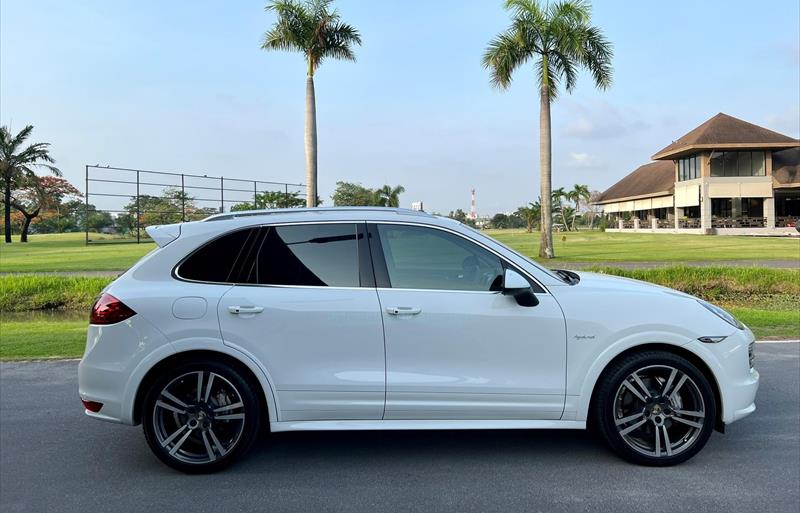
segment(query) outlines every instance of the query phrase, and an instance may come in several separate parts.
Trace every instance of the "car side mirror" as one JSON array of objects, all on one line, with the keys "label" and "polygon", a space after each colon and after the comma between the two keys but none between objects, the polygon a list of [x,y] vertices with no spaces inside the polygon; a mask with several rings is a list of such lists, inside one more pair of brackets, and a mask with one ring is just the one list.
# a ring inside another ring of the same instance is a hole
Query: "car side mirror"
[{"label": "car side mirror", "polygon": [[502,294],[514,297],[520,306],[531,307],[538,305],[539,303],[538,299],[534,293],[529,281],[519,273],[511,269],[506,269],[504,273],[504,278]]}]

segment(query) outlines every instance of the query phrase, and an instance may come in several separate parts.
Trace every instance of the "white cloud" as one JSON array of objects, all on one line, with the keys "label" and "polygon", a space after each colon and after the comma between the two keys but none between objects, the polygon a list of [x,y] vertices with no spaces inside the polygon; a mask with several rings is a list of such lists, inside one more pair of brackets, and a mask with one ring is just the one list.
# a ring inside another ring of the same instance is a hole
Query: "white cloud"
[{"label": "white cloud", "polygon": [[580,152],[580,153],[574,152],[570,154],[570,158],[567,164],[570,167],[584,168],[593,167],[597,166],[597,159],[593,156],[587,153]]}]

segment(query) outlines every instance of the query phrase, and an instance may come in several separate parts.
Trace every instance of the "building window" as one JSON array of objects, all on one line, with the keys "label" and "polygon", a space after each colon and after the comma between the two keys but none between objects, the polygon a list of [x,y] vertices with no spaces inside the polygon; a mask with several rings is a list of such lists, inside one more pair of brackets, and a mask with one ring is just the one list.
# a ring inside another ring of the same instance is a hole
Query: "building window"
[{"label": "building window", "polygon": [[700,177],[700,163],[698,157],[695,155],[678,161],[678,180],[683,181],[695,179]]},{"label": "building window", "polygon": [[712,152],[710,162],[711,177],[757,176],[765,176],[766,165],[765,164],[765,153],[762,151],[742,151],[738,152]]},{"label": "building window", "polygon": [[712,217],[732,217],[732,202],[731,198],[712,198]]},{"label": "building window", "polygon": [[763,202],[763,198],[741,198],[742,206],[742,217],[755,217],[757,218],[764,217]]}]

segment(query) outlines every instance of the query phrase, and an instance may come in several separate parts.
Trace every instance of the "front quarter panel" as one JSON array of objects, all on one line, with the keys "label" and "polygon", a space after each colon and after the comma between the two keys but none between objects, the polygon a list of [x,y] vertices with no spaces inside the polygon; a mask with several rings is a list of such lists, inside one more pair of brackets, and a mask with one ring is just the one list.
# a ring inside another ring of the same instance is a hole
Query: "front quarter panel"
[{"label": "front quarter panel", "polygon": [[[686,348],[697,354],[697,350],[687,346],[703,335],[728,335],[737,330],[707,311],[691,297],[644,284],[633,286],[626,281],[609,278],[608,281],[592,279],[578,285],[555,287],[551,289],[563,309],[567,323],[567,402],[563,420],[586,420],[593,389],[602,372],[615,357],[628,349],[649,344],[663,344]],[[697,355],[704,360],[716,375],[721,368],[713,354],[708,351]]]}]

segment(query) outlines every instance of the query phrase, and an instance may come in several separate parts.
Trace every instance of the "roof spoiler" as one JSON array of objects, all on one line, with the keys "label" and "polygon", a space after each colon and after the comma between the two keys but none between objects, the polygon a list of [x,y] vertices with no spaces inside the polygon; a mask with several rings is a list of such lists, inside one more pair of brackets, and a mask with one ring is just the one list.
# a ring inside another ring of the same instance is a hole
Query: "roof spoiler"
[{"label": "roof spoiler", "polygon": [[145,228],[146,232],[156,243],[159,247],[163,247],[175,240],[180,236],[181,230],[181,226],[180,222],[175,224],[161,225],[152,225]]}]

